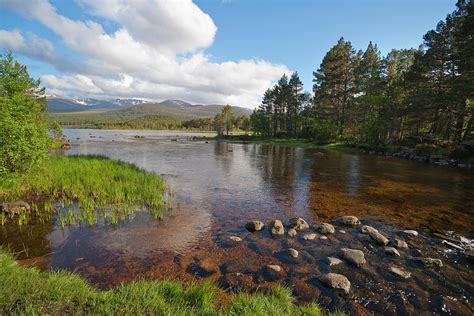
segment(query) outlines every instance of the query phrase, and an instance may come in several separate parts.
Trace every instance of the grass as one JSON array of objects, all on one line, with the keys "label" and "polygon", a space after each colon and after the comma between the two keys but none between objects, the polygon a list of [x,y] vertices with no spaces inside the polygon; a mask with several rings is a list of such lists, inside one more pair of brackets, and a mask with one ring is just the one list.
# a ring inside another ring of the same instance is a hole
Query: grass
[{"label": "grass", "polygon": [[169,205],[172,198],[170,191],[161,177],[153,173],[146,172],[129,163],[115,161],[99,156],[49,156],[40,167],[24,175],[14,175],[0,180],[0,202],[23,200],[31,204],[31,210],[22,213],[18,216],[0,214],[2,224],[11,219],[19,220],[19,224],[26,224],[31,213],[40,216],[57,215],[62,225],[84,223],[93,224],[100,220],[115,223],[121,218],[129,216],[134,212],[145,208],[158,218],[163,216],[162,210]]},{"label": "grass", "polygon": [[289,289],[278,286],[269,292],[265,293],[243,294],[228,294],[209,283],[184,285],[174,281],[138,281],[107,290],[101,290],[93,287],[81,277],[73,273],[63,271],[47,272],[42,272],[34,268],[25,268],[17,265],[12,255],[5,251],[0,249],[0,314],[102,314],[139,315],[148,314],[171,315],[321,315],[321,308],[315,303],[299,306],[295,304]]}]

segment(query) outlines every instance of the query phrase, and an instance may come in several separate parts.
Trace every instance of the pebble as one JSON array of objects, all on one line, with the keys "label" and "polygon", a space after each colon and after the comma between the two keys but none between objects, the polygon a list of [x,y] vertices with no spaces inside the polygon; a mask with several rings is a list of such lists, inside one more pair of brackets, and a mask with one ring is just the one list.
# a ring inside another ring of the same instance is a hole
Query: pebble
[{"label": "pebble", "polygon": [[303,236],[304,241],[305,240],[314,240],[317,236],[318,235],[314,233],[310,233]]},{"label": "pebble", "polygon": [[443,267],[443,265],[442,260],[433,258],[413,258],[416,260],[422,262],[425,266],[432,267]]},{"label": "pebble", "polygon": [[232,241],[237,242],[241,242],[242,240],[243,239],[237,236],[229,236],[229,239]]},{"label": "pebble", "polygon": [[262,230],[265,225],[260,221],[254,220],[249,222],[245,225],[246,229],[250,231],[251,232],[259,231]]},{"label": "pebble", "polygon": [[408,245],[404,240],[398,239],[394,239],[392,243],[395,248],[402,249],[408,249]]},{"label": "pebble", "polygon": [[323,235],[323,236],[320,237],[320,239],[325,240],[329,239],[328,238],[328,237]]},{"label": "pebble", "polygon": [[409,236],[413,237],[417,237],[418,236],[418,232],[415,230],[405,230],[402,232]]},{"label": "pebble", "polygon": [[287,251],[291,257],[292,256],[293,258],[297,258],[299,256],[299,252],[296,250],[292,248],[288,248]]},{"label": "pebble", "polygon": [[384,249],[385,253],[397,256],[400,256],[400,254],[398,250],[396,248],[392,247],[385,247]]},{"label": "pebble", "polygon": [[284,235],[285,231],[283,224],[280,220],[273,220],[271,224],[271,232],[273,236],[280,236]]},{"label": "pebble", "polygon": [[335,227],[332,225],[328,223],[323,223],[321,224],[320,224],[318,228],[319,228],[319,232],[322,234],[334,234],[335,232]]},{"label": "pebble", "polygon": [[389,240],[383,235],[377,231],[369,231],[368,233],[371,238],[379,244],[382,245],[387,245],[389,242]]},{"label": "pebble", "polygon": [[334,266],[342,263],[343,261],[337,258],[333,257],[328,257],[328,260],[329,266]]},{"label": "pebble", "polygon": [[390,272],[391,272],[396,275],[401,277],[407,279],[411,277],[411,273],[402,269],[398,267],[393,266],[389,268]]},{"label": "pebble", "polygon": [[346,231],[344,230],[340,230],[338,231],[342,234],[346,234]]},{"label": "pebble", "polygon": [[360,225],[360,221],[357,217],[353,216],[344,216],[339,219],[339,220],[341,223],[347,226],[353,226]]},{"label": "pebble", "polygon": [[279,272],[283,269],[278,265],[267,265],[267,268],[276,272]]},{"label": "pebble", "polygon": [[291,238],[292,237],[296,236],[297,232],[295,229],[292,228],[288,230],[288,234]]},{"label": "pebble", "polygon": [[291,219],[290,218],[288,226],[291,228],[293,228],[297,231],[300,232],[309,229],[309,225],[308,224],[304,219],[299,217],[296,217]]},{"label": "pebble", "polygon": [[339,256],[344,259],[353,264],[359,267],[365,264],[366,260],[363,252],[360,250],[346,248],[342,248],[339,253]]}]

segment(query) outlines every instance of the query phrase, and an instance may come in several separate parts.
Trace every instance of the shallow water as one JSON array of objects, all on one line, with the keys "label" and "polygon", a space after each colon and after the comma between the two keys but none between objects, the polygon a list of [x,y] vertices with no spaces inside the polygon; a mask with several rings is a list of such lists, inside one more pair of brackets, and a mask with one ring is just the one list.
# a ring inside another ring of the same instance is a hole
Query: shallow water
[{"label": "shallow water", "polygon": [[[201,275],[194,267],[201,260],[210,258],[220,269],[210,276],[226,287],[263,288],[274,285],[260,270],[267,263],[280,264],[287,274],[280,281],[292,287],[300,300],[316,300],[330,308],[343,308],[350,312],[365,310],[386,314],[412,314],[415,310],[449,314],[465,314],[473,311],[472,297],[473,291],[472,263],[456,251],[452,251],[431,235],[434,230],[448,230],[470,238],[474,238],[474,173],[462,169],[442,167],[394,158],[355,154],[348,154],[282,146],[199,141],[191,138],[203,134],[153,131],[64,130],[74,147],[65,154],[99,154],[133,163],[146,170],[161,174],[177,193],[179,205],[161,221],[156,221],[146,213],[136,213],[131,220],[117,224],[62,228],[54,221],[22,227],[8,225],[1,228],[0,242],[18,252],[23,264],[47,268],[62,268],[79,272],[98,285],[105,287],[142,277],[192,279]],[[311,224],[331,221],[342,215],[354,215],[378,229],[389,237],[400,236],[400,229],[417,229],[422,235],[415,239],[407,239],[411,247],[399,258],[386,256],[381,249],[355,229],[345,227],[346,234],[337,233],[326,240],[304,241],[300,238],[273,238],[265,231],[255,234],[248,234],[243,226],[248,220],[258,219],[266,223],[278,218],[285,222],[293,216],[302,216]],[[344,246],[364,250],[369,264],[363,268],[354,268],[344,264],[329,268],[326,262],[327,255],[337,255],[337,250]],[[345,274],[352,281],[352,291],[348,296],[328,289],[317,280],[319,275],[330,271]],[[408,258],[421,255],[444,259],[445,267],[438,269],[426,269]],[[387,272],[388,264],[404,267],[414,275],[408,280],[400,280]],[[300,250],[300,257],[297,261],[288,260],[280,250],[290,247]],[[245,240],[237,246],[227,244],[228,235],[238,235]],[[245,273],[241,280],[237,280],[233,272]]]}]

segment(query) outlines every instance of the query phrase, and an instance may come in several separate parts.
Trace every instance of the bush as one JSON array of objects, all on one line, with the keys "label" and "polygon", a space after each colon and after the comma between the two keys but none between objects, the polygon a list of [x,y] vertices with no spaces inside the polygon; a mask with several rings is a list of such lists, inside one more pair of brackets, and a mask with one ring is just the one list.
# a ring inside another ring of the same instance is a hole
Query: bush
[{"label": "bush", "polygon": [[432,154],[437,148],[435,145],[431,144],[422,143],[415,146],[415,152],[417,155],[424,156],[431,156]]},{"label": "bush", "polygon": [[44,120],[45,110],[45,106],[42,102],[45,90],[39,89],[39,81],[31,79],[25,67],[14,60],[11,53],[0,55],[0,173],[24,172],[40,162],[46,155],[51,140],[48,134],[48,128]]}]

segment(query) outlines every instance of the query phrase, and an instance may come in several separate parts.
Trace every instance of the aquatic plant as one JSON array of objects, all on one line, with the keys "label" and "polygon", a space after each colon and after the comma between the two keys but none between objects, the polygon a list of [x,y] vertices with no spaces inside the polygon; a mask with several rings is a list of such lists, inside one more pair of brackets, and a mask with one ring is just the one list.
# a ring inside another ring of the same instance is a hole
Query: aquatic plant
[{"label": "aquatic plant", "polygon": [[31,204],[30,210],[24,211],[18,215],[2,213],[0,220],[3,225],[9,220],[16,220],[19,225],[26,224],[31,213],[39,217],[56,216],[61,225],[84,223],[91,225],[100,222],[116,223],[120,220],[127,219],[135,212],[145,210],[150,212],[155,218],[160,219],[164,216],[162,211],[173,206],[174,194],[159,175],[144,171],[132,164],[113,160],[100,156],[49,156],[43,164],[28,174],[13,175],[0,181],[0,202],[24,200]]}]

